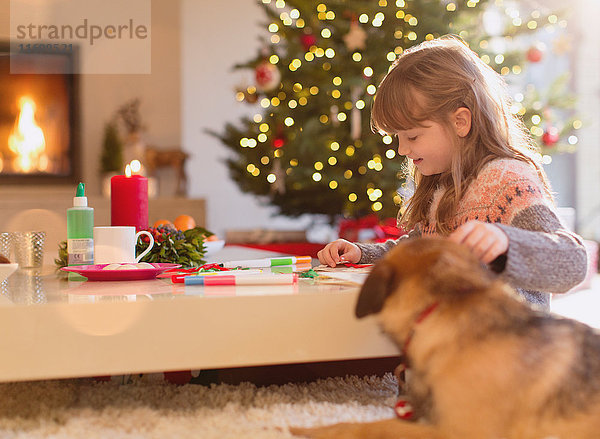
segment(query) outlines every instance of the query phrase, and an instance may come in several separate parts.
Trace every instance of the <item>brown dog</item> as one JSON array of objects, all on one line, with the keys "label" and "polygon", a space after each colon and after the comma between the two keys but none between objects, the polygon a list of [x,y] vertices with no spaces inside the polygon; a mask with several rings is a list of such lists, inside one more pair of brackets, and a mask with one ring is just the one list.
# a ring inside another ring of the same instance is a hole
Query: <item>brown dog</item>
[{"label": "brown dog", "polygon": [[401,348],[410,363],[409,398],[425,422],[410,422],[394,419],[362,424],[343,424],[311,429],[292,428],[292,433],[315,438],[356,438],[407,439],[418,438],[461,439],[600,439],[600,335],[585,325],[571,320],[554,317],[534,310],[520,300],[512,290],[494,277],[465,247],[439,237],[405,241],[391,251],[376,265],[363,286],[356,307],[357,318],[377,313],[382,328]]}]

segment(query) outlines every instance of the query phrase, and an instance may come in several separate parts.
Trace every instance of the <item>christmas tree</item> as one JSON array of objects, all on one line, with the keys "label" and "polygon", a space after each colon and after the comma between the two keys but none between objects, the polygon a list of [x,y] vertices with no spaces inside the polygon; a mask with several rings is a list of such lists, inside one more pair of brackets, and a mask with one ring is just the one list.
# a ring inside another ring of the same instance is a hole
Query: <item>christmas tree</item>
[{"label": "christmas tree", "polygon": [[[340,215],[357,218],[374,213],[380,218],[395,217],[402,200],[401,194],[405,186],[404,157],[398,157],[393,137],[371,133],[370,107],[378,85],[398,55],[410,46],[447,34],[458,34],[492,67],[510,80],[518,77],[527,68],[527,64],[541,62],[547,50],[535,44],[535,34],[544,28],[564,29],[565,23],[550,11],[522,10],[522,2],[506,0],[335,0],[322,1],[302,0],[261,0],[261,4],[268,19],[266,23],[270,38],[265,40],[261,51],[252,59],[235,67],[241,69],[254,69],[256,83],[237,91],[236,100],[256,106],[257,113],[234,124],[229,122],[222,133],[215,133],[234,154],[228,161],[231,176],[243,191],[265,197],[284,215],[295,216],[307,213],[325,214],[333,220]],[[559,127],[556,123],[557,115],[562,119],[573,101],[565,98],[565,80],[551,86],[548,99],[533,85],[516,98],[513,112],[520,114],[544,153],[558,151],[560,145],[575,141],[569,135],[578,121],[570,120]]]},{"label": "christmas tree", "polygon": [[123,159],[123,144],[120,138],[116,122],[114,120],[105,124],[104,132],[104,136],[100,161],[100,172],[104,174],[114,172],[114,173],[122,171],[124,166]]}]

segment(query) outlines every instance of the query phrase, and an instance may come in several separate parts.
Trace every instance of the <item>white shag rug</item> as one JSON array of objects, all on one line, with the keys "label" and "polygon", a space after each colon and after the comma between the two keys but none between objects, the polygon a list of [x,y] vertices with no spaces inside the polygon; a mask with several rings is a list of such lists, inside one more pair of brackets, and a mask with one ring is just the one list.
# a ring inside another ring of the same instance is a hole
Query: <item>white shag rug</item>
[{"label": "white shag rug", "polygon": [[365,422],[394,417],[393,407],[397,393],[397,384],[393,375],[387,374],[383,377],[360,377],[329,378],[309,383],[262,387],[247,383],[236,385],[221,384],[208,387],[194,384],[179,386],[162,382],[138,382],[122,385],[111,382],[96,382],[90,379],[64,380],[0,384],[0,439],[35,439],[39,438],[66,439],[93,439],[97,438],[124,439],[176,439],[180,438],[225,439],[232,438],[279,439],[292,437],[286,427],[322,425],[340,422]]}]

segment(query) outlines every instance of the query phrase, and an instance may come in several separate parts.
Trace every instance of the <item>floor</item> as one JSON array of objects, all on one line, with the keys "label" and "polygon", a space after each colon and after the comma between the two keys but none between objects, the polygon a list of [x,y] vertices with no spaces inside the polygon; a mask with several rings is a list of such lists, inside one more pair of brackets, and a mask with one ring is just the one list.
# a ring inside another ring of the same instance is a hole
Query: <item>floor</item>
[{"label": "floor", "polygon": [[552,299],[551,308],[553,312],[562,316],[575,319],[596,328],[600,328],[600,273],[592,279],[590,288],[581,290],[563,295],[554,295]]}]

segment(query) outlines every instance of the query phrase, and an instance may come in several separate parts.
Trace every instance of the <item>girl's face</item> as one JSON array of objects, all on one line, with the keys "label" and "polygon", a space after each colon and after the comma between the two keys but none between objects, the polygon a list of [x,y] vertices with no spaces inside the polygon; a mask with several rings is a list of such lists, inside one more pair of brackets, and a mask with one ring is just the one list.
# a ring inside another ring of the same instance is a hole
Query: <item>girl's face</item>
[{"label": "girl's face", "polygon": [[460,138],[466,137],[471,130],[471,111],[465,107],[461,107],[448,116],[448,124],[444,125],[438,122],[427,120],[423,122],[421,126],[396,132],[399,142],[398,153],[408,157],[422,174],[426,176],[440,174],[450,170],[453,156]]},{"label": "girl's face", "polygon": [[423,175],[428,176],[443,173],[450,169],[455,148],[455,144],[448,130],[440,123],[432,121],[424,121],[423,126],[397,132],[398,142],[398,153],[407,157],[412,160],[414,164]]}]

